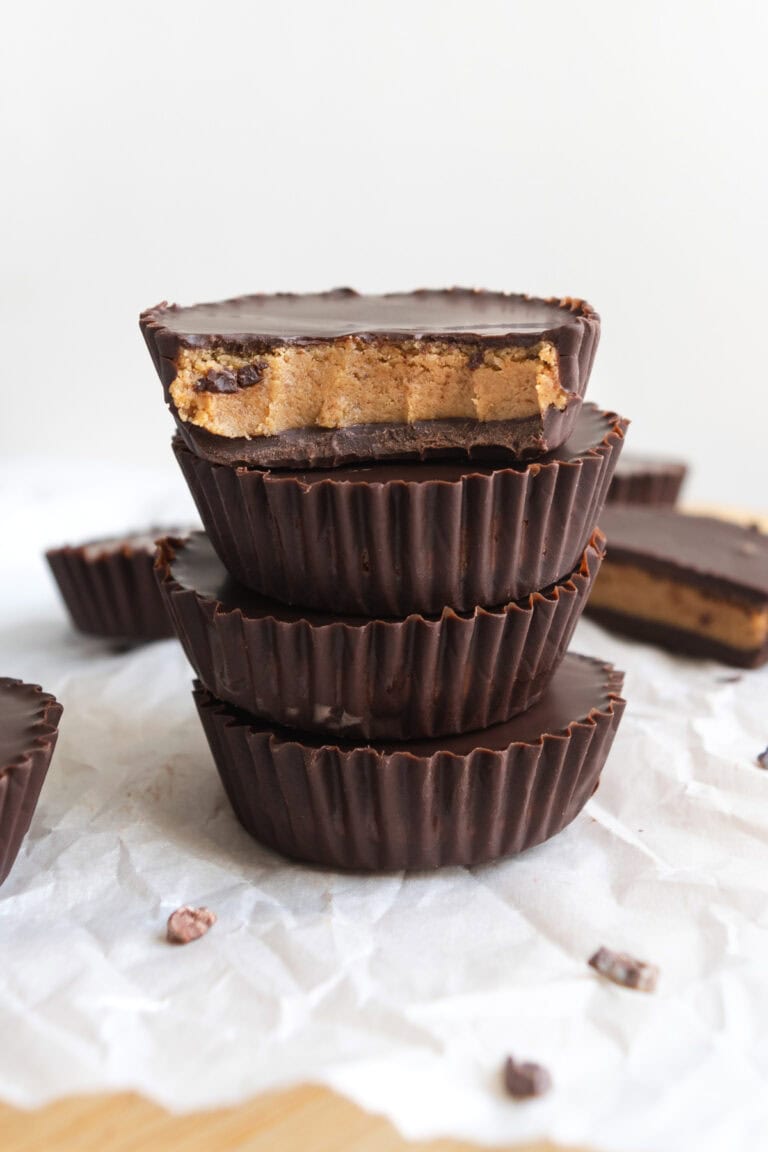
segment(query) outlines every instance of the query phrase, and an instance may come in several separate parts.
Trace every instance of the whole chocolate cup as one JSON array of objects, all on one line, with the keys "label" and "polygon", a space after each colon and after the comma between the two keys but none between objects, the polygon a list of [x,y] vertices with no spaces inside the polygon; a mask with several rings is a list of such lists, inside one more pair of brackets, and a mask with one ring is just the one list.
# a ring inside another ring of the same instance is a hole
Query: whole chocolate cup
[{"label": "whole chocolate cup", "polygon": [[555,835],[574,819],[594,791],[626,702],[619,697],[623,677],[609,666],[580,656],[567,655],[542,699],[527,712],[502,725],[472,734],[397,745],[323,744],[317,737],[258,724],[196,685],[195,700],[217,768],[237,818],[254,838],[288,857],[333,868],[363,871],[423,870],[446,865],[475,866],[522,851]]},{"label": "whole chocolate cup", "polygon": [[240,583],[273,599],[332,612],[403,617],[411,613],[440,613],[446,604],[458,611],[472,611],[476,605],[500,606],[558,582],[577,567],[602,510],[628,422],[615,414],[585,404],[572,437],[563,448],[529,465],[495,467],[443,461],[412,464],[375,464],[323,472],[286,473],[212,465],[188,450],[177,436],[173,447],[211,541],[226,568]]},{"label": "whole chocolate cup", "polygon": [[446,608],[438,618],[415,614],[400,620],[333,616],[287,608],[250,592],[229,578],[206,537],[198,532],[182,543],[169,539],[160,543],[155,570],[179,639],[200,680],[213,695],[267,722],[317,732],[336,733],[346,739],[371,738],[413,739],[485,728],[528,708],[541,696],[565,652],[604,555],[602,534],[596,532],[576,571],[555,586],[493,611],[480,608],[463,615]]},{"label": "whole chocolate cup", "polygon": [[[153,574],[155,547],[135,547],[130,544],[131,536],[126,536],[125,541],[107,540],[51,549],[46,552],[47,560],[75,627],[83,633],[121,641],[141,643],[172,637],[175,633]],[[165,535],[173,529],[156,528],[141,534],[156,538]]]},{"label": "whole chocolate cup", "polygon": [[687,473],[687,467],[683,462],[636,457],[624,455],[615,473],[608,492],[607,503],[639,504],[657,507],[672,507],[676,505]]},{"label": "whole chocolate cup", "polygon": [[53,696],[43,692],[40,687],[0,676],[0,885],[6,879],[15,861],[24,838],[29,828],[57,741],[58,725],[63,709]]}]

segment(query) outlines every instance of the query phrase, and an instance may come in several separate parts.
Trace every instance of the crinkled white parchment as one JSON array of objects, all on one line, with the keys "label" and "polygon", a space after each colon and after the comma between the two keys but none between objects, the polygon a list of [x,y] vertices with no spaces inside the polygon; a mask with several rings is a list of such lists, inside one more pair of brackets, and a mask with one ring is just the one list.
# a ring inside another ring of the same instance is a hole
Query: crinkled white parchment
[{"label": "crinkled white parchment", "polygon": [[[15,463],[0,473],[4,552],[0,572],[0,673],[39,681],[65,704],[60,741],[28,838],[0,896],[0,1097],[30,1107],[66,1093],[136,1088],[176,1111],[236,1102],[269,1088],[306,1080],[324,1082],[390,1118],[411,1138],[449,1134],[497,1144],[538,1136],[615,1152],[728,1152],[765,1147],[768,1124],[768,774],[754,760],[768,742],[768,670],[733,677],[723,666],[678,659],[613,637],[585,621],[573,647],[611,660],[626,671],[627,711],[598,793],[575,823],[555,840],[514,860],[474,871],[374,878],[339,875],[290,864],[254,843],[238,825],[223,794],[191,701],[191,671],[174,640],[122,654],[72,633],[40,555],[44,545],[158,521],[195,521],[191,503],[177,474]],[[644,996],[603,983],[585,963],[600,944],[631,951],[663,968],[658,994]],[[500,1091],[499,1068],[507,1052],[548,1065],[556,1088],[542,1101],[517,1106]],[[220,919],[206,938],[184,949],[164,943],[168,912],[183,902],[209,905]]]}]

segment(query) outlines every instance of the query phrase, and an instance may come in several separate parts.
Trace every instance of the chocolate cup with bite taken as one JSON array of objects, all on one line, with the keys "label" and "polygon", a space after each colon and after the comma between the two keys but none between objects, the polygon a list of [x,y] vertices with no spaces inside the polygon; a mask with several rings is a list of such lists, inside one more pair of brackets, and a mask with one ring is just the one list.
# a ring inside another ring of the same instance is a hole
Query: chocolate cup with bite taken
[{"label": "chocolate cup with bite taken", "polygon": [[326,468],[374,459],[424,459],[432,457],[531,459],[560,446],[572,432],[587,385],[601,327],[598,315],[585,301],[457,289],[361,296],[348,288],[320,294],[257,295],[190,307],[162,304],[143,312],[139,322],[179,429],[189,449],[211,463],[277,468]]}]

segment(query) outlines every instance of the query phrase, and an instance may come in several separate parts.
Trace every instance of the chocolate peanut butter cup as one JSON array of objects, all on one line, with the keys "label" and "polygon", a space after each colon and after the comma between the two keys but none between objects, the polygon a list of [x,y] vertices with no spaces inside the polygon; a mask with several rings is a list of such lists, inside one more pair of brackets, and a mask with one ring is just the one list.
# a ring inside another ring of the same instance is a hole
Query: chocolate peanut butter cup
[{"label": "chocolate peanut butter cup", "polygon": [[145,642],[172,637],[174,632],[153,574],[156,541],[159,537],[174,535],[179,538],[185,534],[180,528],[150,528],[143,531],[123,536],[98,540],[75,546],[68,545],[48,550],[46,557],[75,627],[84,633],[127,642]]},{"label": "chocolate peanut butter cup", "polygon": [[0,676],[0,885],[6,879],[15,861],[30,824],[56,744],[62,707],[53,696],[43,692],[40,687]]},{"label": "chocolate peanut butter cup", "polygon": [[512,855],[552,837],[574,819],[594,791],[625,705],[619,694],[623,677],[610,666],[584,657],[567,654],[543,696],[529,710],[500,725],[479,732],[420,741],[365,744],[324,742],[319,736],[261,724],[197,686],[194,695],[211,751],[236,815],[253,837],[289,857],[334,868],[369,871],[429,869],[448,864],[474,866]]},{"label": "chocolate peanut butter cup", "polygon": [[688,471],[685,462],[657,457],[646,457],[624,452],[619,461],[608,494],[608,503],[627,503],[663,507],[673,507],[677,502]]},{"label": "chocolate peanut butter cup", "polygon": [[484,728],[506,720],[533,704],[545,690],[568,645],[603,556],[601,535],[596,533],[574,572],[556,585],[498,609],[477,608],[466,614],[445,608],[440,616],[373,619],[325,614],[285,606],[251,592],[231,580],[204,533],[195,533],[185,542],[161,541],[155,570],[178,636],[200,680],[216,697],[270,723],[338,735],[346,739],[371,738],[413,739]]},{"label": "chocolate peanut butter cup", "polygon": [[534,458],[561,445],[572,431],[587,385],[600,330],[599,316],[584,302],[459,289],[364,296],[347,289],[312,295],[257,295],[190,307],[162,304],[141,314],[140,324],[171,409],[189,449],[211,462],[229,465],[296,468],[326,467],[372,459],[424,459],[436,456]]},{"label": "chocolate peanut butter cup", "polygon": [[607,557],[588,600],[587,612],[603,625],[628,636],[691,656],[715,659],[734,666],[755,667],[768,661],[768,534],[714,517],[688,515],[669,509],[657,509],[617,504],[606,507],[599,521],[607,536]]},{"label": "chocolate peanut butter cup", "polygon": [[541,460],[527,465],[498,467],[454,461],[381,463],[288,473],[213,465],[191,452],[177,436],[173,446],[209,536],[226,569],[243,585],[273,599],[332,612],[403,617],[411,613],[440,613],[446,604],[458,611],[472,611],[476,605],[500,606],[556,583],[577,567],[602,509],[628,421],[585,404],[569,443]]}]

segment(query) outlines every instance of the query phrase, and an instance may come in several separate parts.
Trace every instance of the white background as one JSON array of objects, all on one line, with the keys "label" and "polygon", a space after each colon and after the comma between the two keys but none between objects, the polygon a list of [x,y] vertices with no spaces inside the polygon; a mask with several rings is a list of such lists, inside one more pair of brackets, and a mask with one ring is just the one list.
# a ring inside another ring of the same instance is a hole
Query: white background
[{"label": "white background", "polygon": [[0,282],[3,350],[0,451],[129,460],[170,467],[170,422],[136,323],[139,310],[164,298],[187,303],[245,291],[319,289],[346,283],[367,290],[462,284],[585,297],[603,313],[604,334],[589,395],[633,418],[632,447],[683,454],[696,464],[690,495],[699,500],[765,505],[765,269],[768,264],[766,134],[768,91],[766,5],[757,0],[622,3],[563,0],[400,0],[248,3],[240,0],[27,1],[3,6],[0,36]]}]

